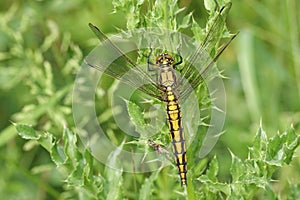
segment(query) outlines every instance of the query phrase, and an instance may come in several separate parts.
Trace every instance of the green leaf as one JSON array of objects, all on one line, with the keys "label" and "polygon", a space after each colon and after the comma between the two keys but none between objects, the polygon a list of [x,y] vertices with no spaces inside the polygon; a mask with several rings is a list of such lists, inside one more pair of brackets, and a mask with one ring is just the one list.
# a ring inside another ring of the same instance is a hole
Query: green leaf
[{"label": "green leaf", "polygon": [[32,127],[28,125],[22,124],[14,124],[14,125],[17,130],[19,135],[24,139],[38,139],[40,137]]},{"label": "green leaf", "polygon": [[240,177],[242,177],[244,175],[246,168],[246,167],[241,160],[241,159],[236,156],[231,152],[232,162],[230,169],[231,174],[233,181],[234,182],[239,181]]},{"label": "green leaf", "polygon": [[204,5],[206,10],[210,11],[214,11],[216,7],[216,2],[211,0],[204,0]]},{"label": "green leaf", "polygon": [[68,185],[72,187],[79,187],[84,186],[83,168],[81,167],[76,167],[68,177],[67,180]]},{"label": "green leaf", "polygon": [[262,153],[266,151],[267,139],[267,137],[265,131],[261,128],[263,127],[259,127],[259,128],[256,134],[253,144],[252,148],[250,148],[250,150],[252,158],[258,159],[262,159],[263,155],[264,157],[265,155],[266,154]]},{"label": "green leaf", "polygon": [[195,21],[193,17],[192,18],[192,22],[191,29],[194,35],[194,37],[195,41],[199,41],[197,42],[203,41],[203,39],[205,36],[205,30],[201,28],[199,24]]},{"label": "green leaf", "polygon": [[216,156],[214,156],[214,157],[211,161],[209,165],[209,169],[208,169],[206,174],[209,179],[213,181],[217,181],[217,177],[219,168],[218,163]]},{"label": "green leaf", "polygon": [[160,168],[158,169],[152,173],[150,177],[145,179],[145,180],[139,191],[139,200],[145,200],[152,199],[151,194],[153,193],[154,183],[154,182],[157,178],[162,169],[163,168]]},{"label": "green leaf", "polygon": [[64,154],[69,161],[72,166],[76,166],[78,165],[78,161],[82,159],[82,156],[78,150],[77,143],[77,136],[66,127],[65,127],[63,131],[63,140],[65,141],[64,150]]},{"label": "green leaf", "polygon": [[281,140],[281,138],[279,134],[277,134],[272,138],[270,139],[268,147],[267,160],[277,159],[279,155],[279,153],[281,149],[283,144]]},{"label": "green leaf", "polygon": [[52,134],[48,133],[45,133],[39,137],[38,140],[39,144],[43,146],[48,152],[51,152],[54,145],[55,145],[56,141],[56,139]]},{"label": "green leaf", "polygon": [[131,117],[132,121],[133,122],[135,126],[139,127],[144,126],[146,125],[144,119],[143,111],[142,110],[138,105],[131,101],[124,101],[126,102],[129,115]]},{"label": "green leaf", "polygon": [[65,163],[67,159],[67,158],[64,152],[64,148],[56,143],[55,143],[52,149],[51,154],[51,158],[54,163],[58,166],[59,166]]},{"label": "green leaf", "polygon": [[123,172],[122,165],[121,165],[119,156],[122,152],[125,141],[123,141],[121,145],[116,148],[113,152],[111,152],[107,160],[107,163],[105,169],[105,175],[107,179],[107,191],[108,189],[107,199],[115,200],[120,199],[121,199],[122,193],[123,175],[122,177]]},{"label": "green leaf", "polygon": [[295,130],[292,126],[287,132],[288,137],[287,144],[289,148],[293,151],[299,146],[300,142],[300,136],[295,133]]},{"label": "green leaf", "polygon": [[184,17],[182,21],[179,25],[178,29],[184,29],[190,27],[190,24],[192,16],[193,13],[190,13]]}]

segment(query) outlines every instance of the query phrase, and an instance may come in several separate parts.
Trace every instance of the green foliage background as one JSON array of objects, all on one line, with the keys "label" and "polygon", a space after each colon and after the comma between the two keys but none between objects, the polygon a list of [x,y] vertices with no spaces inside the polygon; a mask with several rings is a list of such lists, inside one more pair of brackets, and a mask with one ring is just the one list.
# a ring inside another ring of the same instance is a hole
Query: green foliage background
[{"label": "green foliage background", "polygon": [[[148,199],[180,199],[185,196],[174,174],[170,184],[160,180],[169,179],[169,173],[175,168],[161,169],[151,174],[137,175],[116,172],[107,168],[93,159],[73,134],[74,124],[71,110],[73,82],[83,58],[99,42],[87,26],[88,21],[94,23],[106,33],[114,32],[117,28],[134,27],[138,21],[129,9],[120,10],[125,4],[114,3],[118,9],[113,13],[114,8],[110,0],[92,1],[75,0],[71,1],[15,1],[1,0],[0,5],[0,123],[0,199]],[[190,193],[195,193],[203,198],[210,199],[226,198],[241,199],[243,192],[248,195],[243,199],[296,199],[300,191],[300,169],[299,149],[294,155],[295,157],[291,163],[289,159],[298,144],[299,139],[293,132],[299,133],[300,105],[300,29],[299,2],[295,0],[282,1],[232,0],[233,5],[227,19],[228,29],[232,32],[240,31],[239,35],[219,59],[219,68],[224,69],[227,98],[227,116],[223,134],[211,154],[199,164],[199,171],[203,170],[209,161],[209,167],[204,176],[199,177],[200,189],[188,188],[188,199],[197,199]],[[103,95],[113,84],[109,78],[106,83],[102,81],[100,95],[102,102],[98,107],[102,122],[110,134],[116,130],[109,106],[109,95]],[[181,15],[187,15],[193,11],[193,17],[203,27],[209,17],[202,0],[180,0],[177,7],[187,7]],[[19,124],[31,124],[38,133],[29,127]],[[111,134],[112,140],[120,141]],[[233,189],[240,185],[239,191]],[[147,8],[141,5],[145,13]],[[125,17],[133,19],[127,22]],[[16,123],[17,131],[12,122]],[[294,129],[290,128],[293,123]]]}]

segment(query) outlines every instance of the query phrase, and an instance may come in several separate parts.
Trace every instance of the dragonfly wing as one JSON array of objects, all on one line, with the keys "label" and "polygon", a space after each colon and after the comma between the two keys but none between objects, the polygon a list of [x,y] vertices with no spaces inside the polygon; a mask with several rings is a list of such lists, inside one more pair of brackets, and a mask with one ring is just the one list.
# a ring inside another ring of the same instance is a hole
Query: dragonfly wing
[{"label": "dragonfly wing", "polygon": [[[182,88],[179,90],[181,91],[180,95],[182,99],[186,99],[192,91],[196,89],[201,83],[203,83],[209,74],[208,71],[215,63],[219,57],[223,52],[229,45],[231,42],[236,36],[236,34],[234,34],[220,49],[217,53],[212,59],[208,56],[206,52],[203,52],[201,58],[202,63],[205,63],[204,68],[203,68],[199,71],[192,66],[188,66],[190,67],[189,72],[187,78],[185,76],[185,81],[182,82]],[[202,56],[205,55],[207,56]]]},{"label": "dragonfly wing", "polygon": [[236,35],[233,35],[227,43],[217,52],[213,58],[210,57],[210,53],[215,47],[219,41],[221,33],[223,34],[225,22],[225,17],[231,6],[231,2],[222,7],[220,10],[214,20],[203,42],[190,57],[188,61],[185,65],[181,70],[181,74],[183,78],[181,84],[180,95],[182,99],[186,99],[190,93],[194,90],[203,82],[207,75],[208,70],[213,66],[215,62],[230,43]]},{"label": "dragonfly wing", "polygon": [[143,92],[147,94],[160,100],[162,100],[162,99],[159,88],[155,85],[157,84],[148,81],[138,72],[136,70],[130,69],[130,71],[127,71],[126,74],[121,75],[120,71],[115,71],[115,69],[123,68],[122,69],[123,71],[125,67],[121,66],[118,64],[113,63],[108,67],[101,64],[93,64],[92,65],[88,58],[84,60],[84,61],[86,65],[99,71],[107,75],[131,86],[138,89]]},{"label": "dragonfly wing", "polygon": [[[99,39],[103,43],[96,48],[86,57],[84,61],[86,65],[123,82],[147,94],[160,100],[162,100],[161,94],[159,89],[156,83],[148,73],[144,69],[140,67],[124,53],[120,47],[121,43],[112,41],[101,31],[95,26],[89,23],[91,29]],[[131,43],[127,45],[132,45]]]}]

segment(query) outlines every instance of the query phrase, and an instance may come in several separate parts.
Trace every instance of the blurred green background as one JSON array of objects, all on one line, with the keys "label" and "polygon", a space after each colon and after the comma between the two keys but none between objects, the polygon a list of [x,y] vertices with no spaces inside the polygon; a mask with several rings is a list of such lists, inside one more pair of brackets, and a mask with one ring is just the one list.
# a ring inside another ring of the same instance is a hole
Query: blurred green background
[{"label": "blurred green background", "polygon": [[[24,1],[18,1],[0,0],[0,131],[0,196],[5,195],[11,199],[29,199],[38,195],[40,199],[48,198],[44,191],[53,192],[63,190],[54,166],[50,161],[48,153],[40,147],[36,147],[34,143],[27,143],[18,136],[11,122],[31,124],[37,129],[51,132],[59,138],[64,126],[74,127],[71,110],[72,86],[78,69],[84,56],[97,44],[97,40],[87,25],[90,21],[101,28],[103,32],[108,33],[116,31],[115,27],[124,28],[126,23],[123,13],[112,13],[113,7],[110,0],[88,1],[79,0],[69,1],[54,0]],[[286,130],[292,123],[299,134],[300,127],[300,27],[300,3],[296,0],[289,0],[285,1],[275,0],[260,1],[256,0],[232,0],[233,5],[227,20],[228,29],[233,33],[240,31],[238,36],[224,53],[218,61],[220,69],[224,69],[224,75],[229,78],[224,80],[227,97],[227,114],[224,134],[219,141],[212,153],[217,155],[220,165],[220,180],[229,181],[230,151],[242,158],[247,158],[247,148],[252,142],[257,129],[261,122],[268,135],[273,135],[279,130]],[[299,183],[300,179],[300,161],[297,157],[291,165],[284,168],[276,174],[275,178],[280,180],[274,186],[279,193],[285,188],[288,182]],[[186,13],[193,11],[195,19],[204,24],[207,18],[202,0],[179,0],[179,7],[187,6]],[[106,99],[99,109],[106,110],[108,103]],[[47,169],[50,173],[38,173]],[[107,83],[103,88],[109,87],[111,83]]]}]

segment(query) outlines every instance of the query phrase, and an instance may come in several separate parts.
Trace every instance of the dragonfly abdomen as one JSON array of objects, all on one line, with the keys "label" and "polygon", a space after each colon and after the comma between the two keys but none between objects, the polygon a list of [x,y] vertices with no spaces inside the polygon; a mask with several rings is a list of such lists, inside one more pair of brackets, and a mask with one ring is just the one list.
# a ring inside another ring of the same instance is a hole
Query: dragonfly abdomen
[{"label": "dragonfly abdomen", "polygon": [[171,140],[173,151],[178,169],[178,172],[180,176],[182,186],[183,185],[187,185],[187,180],[186,176],[187,172],[186,146],[184,136],[184,130],[182,124],[182,116],[180,108],[180,106],[171,87],[167,87],[167,108],[168,122],[170,133]]}]

